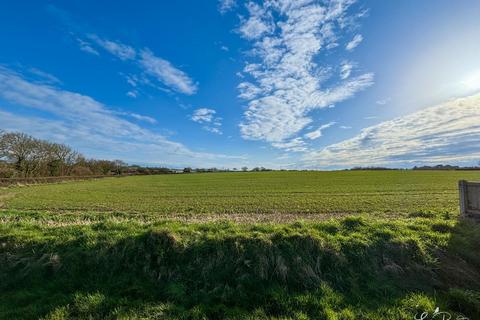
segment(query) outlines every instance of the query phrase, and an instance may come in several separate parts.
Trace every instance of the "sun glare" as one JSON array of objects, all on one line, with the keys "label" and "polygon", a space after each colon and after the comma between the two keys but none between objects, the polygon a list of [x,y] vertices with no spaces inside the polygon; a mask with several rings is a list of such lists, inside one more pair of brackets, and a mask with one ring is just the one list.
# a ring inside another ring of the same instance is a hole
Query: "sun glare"
[{"label": "sun glare", "polygon": [[465,89],[469,91],[480,90],[480,70],[478,70],[473,73],[472,73],[461,82],[461,84]]}]

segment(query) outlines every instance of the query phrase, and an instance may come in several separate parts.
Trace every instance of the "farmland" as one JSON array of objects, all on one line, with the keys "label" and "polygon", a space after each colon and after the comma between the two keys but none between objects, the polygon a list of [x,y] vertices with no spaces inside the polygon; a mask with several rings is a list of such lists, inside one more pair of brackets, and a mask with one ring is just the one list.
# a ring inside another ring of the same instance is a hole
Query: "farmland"
[{"label": "farmland", "polygon": [[341,172],[259,172],[141,176],[5,188],[0,191],[0,319],[228,319],[413,319],[416,313],[432,312],[437,306],[455,316],[462,314],[472,319],[480,318],[480,225],[458,217],[458,179],[480,180],[480,173],[473,171],[347,171]]},{"label": "farmland", "polygon": [[458,212],[458,197],[457,184],[460,179],[474,180],[480,178],[480,172],[390,171],[354,171],[352,172],[286,172],[232,173],[141,176],[69,183],[43,185],[3,190],[4,197],[11,197],[4,205],[8,209],[62,211],[89,211],[133,213],[153,213],[165,216],[177,214],[236,214],[241,213],[296,214],[362,213],[411,214],[419,211],[446,212]]}]

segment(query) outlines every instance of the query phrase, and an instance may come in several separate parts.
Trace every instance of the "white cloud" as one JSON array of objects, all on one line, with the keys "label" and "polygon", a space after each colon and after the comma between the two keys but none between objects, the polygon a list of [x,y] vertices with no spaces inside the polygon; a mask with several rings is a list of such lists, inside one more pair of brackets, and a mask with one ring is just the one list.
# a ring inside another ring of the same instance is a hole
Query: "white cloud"
[{"label": "white cloud", "polygon": [[212,109],[206,108],[200,108],[196,110],[192,113],[191,119],[192,121],[200,123],[208,123],[212,122],[216,113],[216,111]]},{"label": "white cloud", "polygon": [[360,34],[356,34],[353,39],[345,46],[346,50],[351,51],[357,47],[363,40],[363,36]]},{"label": "white cloud", "polygon": [[[140,84],[145,84],[160,90],[166,91],[151,81],[156,81],[177,92],[188,95],[196,94],[199,86],[184,72],[175,67],[168,61],[162,58],[155,56],[153,52],[147,48],[139,50],[118,41],[112,41],[107,39],[103,39],[93,33],[86,36],[98,46],[102,48],[122,61],[131,61],[140,67],[143,72],[141,75],[125,75],[127,81],[132,87],[136,87]],[[79,43],[81,49],[90,53],[99,54],[91,45],[91,44],[81,39],[78,39]],[[138,91],[132,91],[128,95],[133,97],[134,92],[138,95]]]},{"label": "white cloud", "polygon": [[105,39],[102,39],[96,35],[91,34],[87,37],[98,45],[113,55],[122,60],[131,60],[135,59],[136,55],[135,49],[127,45],[121,43],[117,41],[113,41]]},{"label": "white cloud", "polygon": [[212,109],[206,108],[199,108],[194,111],[190,118],[193,121],[201,124],[205,124],[203,127],[204,130],[217,134],[223,134],[220,128],[222,125],[222,118],[216,116],[216,111]]},{"label": "white cloud", "polygon": [[138,96],[138,92],[135,90],[131,90],[127,92],[126,95],[132,98],[136,98]]},{"label": "white cloud", "polygon": [[152,124],[156,124],[157,122],[157,120],[151,117],[137,114],[135,113],[127,113],[125,114],[135,119],[140,121],[144,121],[149,123]]},{"label": "white cloud", "polygon": [[340,78],[343,80],[349,78],[355,65],[351,62],[345,61],[340,65]]},{"label": "white cloud", "polygon": [[136,161],[156,163],[166,163],[198,165],[218,165],[220,160],[224,163],[240,157],[217,154],[201,153],[192,151],[182,144],[167,139],[161,135],[138,125],[119,116],[123,114],[141,121],[155,122],[153,118],[131,113],[124,113],[112,110],[103,104],[88,96],[65,90],[49,85],[32,83],[19,74],[6,68],[0,67],[0,98],[17,105],[41,111],[37,116],[28,116],[2,111],[0,115],[0,128],[8,130],[20,130],[38,137],[68,143],[83,152],[88,152],[87,156],[98,156],[110,158],[121,158],[127,161]]},{"label": "white cloud", "polygon": [[156,119],[153,118],[148,116],[142,115],[136,113],[119,111],[112,111],[111,110],[112,114],[130,117],[136,120],[146,122],[151,124],[155,124],[158,123]]},{"label": "white cloud", "polygon": [[353,128],[350,126],[345,126],[343,125],[339,127],[342,129],[346,129],[344,130],[349,129]]},{"label": "white cloud", "polygon": [[373,83],[373,74],[369,73],[353,76],[353,63],[343,71],[344,78],[339,84],[328,81],[331,76],[331,65],[318,65],[316,57],[330,44],[339,42],[339,19],[346,17],[351,0],[336,0],[324,5],[314,0],[295,1],[291,0],[265,1],[261,6],[248,1],[249,17],[242,20],[239,30],[243,37],[252,41],[253,49],[251,50],[252,60],[246,64],[243,73],[251,77],[239,84],[240,97],[248,101],[248,106],[240,127],[242,138],[252,140],[263,140],[280,147],[290,148],[290,143],[301,143],[294,137],[312,121],[308,114],[315,109],[325,108],[349,98]]},{"label": "white cloud", "polygon": [[240,91],[239,97],[240,97],[246,100],[250,100],[255,98],[261,94],[263,92],[262,89],[251,83],[247,82],[242,82],[237,87]]},{"label": "white cloud", "polygon": [[167,60],[157,57],[149,50],[147,49],[141,51],[139,63],[147,73],[155,77],[157,80],[176,91],[189,95],[195,94],[197,90],[197,86],[193,81],[186,73],[176,68]]},{"label": "white cloud", "polygon": [[341,28],[344,29],[355,30],[359,29],[360,25],[359,20],[368,16],[369,15],[369,11],[368,9],[364,9],[359,12],[358,13],[353,15],[345,16],[339,19],[339,23]]},{"label": "white cloud", "polygon": [[[162,91],[169,91],[153,82],[158,82],[174,91],[188,95],[191,95],[197,92],[197,84],[184,72],[178,69],[165,59],[155,56],[149,48],[139,49],[115,40],[110,40],[93,33],[87,33],[83,32],[86,28],[73,20],[69,13],[52,5],[46,6],[50,13],[57,17],[71,30],[70,35],[77,43],[81,50],[90,54],[99,55],[99,50],[102,49],[111,54],[122,61],[136,64],[144,73],[137,77],[142,81],[136,81],[137,86],[140,83],[153,87]],[[127,82],[132,85],[132,81]]]},{"label": "white cloud", "polygon": [[303,139],[299,137],[287,141],[278,142],[274,142],[273,141],[272,146],[276,148],[283,149],[286,151],[297,152],[304,152],[308,151],[307,145]]},{"label": "white cloud", "polygon": [[92,54],[98,56],[99,56],[99,52],[94,48],[93,47],[90,43],[79,38],[77,38],[77,40],[80,50],[81,50],[90,54]]},{"label": "white cloud", "polygon": [[326,167],[333,166],[342,167],[365,166],[405,166],[417,164],[433,164],[480,160],[480,94],[474,96],[453,100],[440,105],[429,107],[411,114],[388,121],[363,129],[359,135],[339,143],[328,146],[322,150],[308,153],[303,158],[306,167]]},{"label": "white cloud", "polygon": [[139,77],[135,75],[126,75],[122,73],[119,73],[124,76],[127,82],[130,86],[134,87],[134,88],[138,86],[140,81]]},{"label": "white cloud", "polygon": [[308,133],[307,132],[304,136],[309,139],[312,140],[320,138],[322,135],[323,134],[322,131],[336,124],[336,122],[331,122],[321,126],[317,129]]},{"label": "white cloud", "polygon": [[272,22],[272,18],[270,14],[266,9],[259,5],[253,2],[247,2],[246,6],[249,12],[249,17],[242,22],[239,31],[242,36],[247,39],[251,40],[256,39],[262,36],[263,34],[272,32],[274,27]]},{"label": "white cloud", "polygon": [[36,68],[29,68],[28,72],[29,72],[40,78],[40,82],[46,83],[49,84],[60,84],[62,83],[58,78],[53,75],[43,71]]},{"label": "white cloud", "polygon": [[236,0],[219,0],[218,6],[218,10],[223,14],[231,10],[236,7],[237,3],[236,4]]},{"label": "white cloud", "polygon": [[385,105],[391,101],[391,98],[389,97],[384,99],[378,100],[377,99],[376,104],[379,105]]},{"label": "white cloud", "polygon": [[203,129],[212,133],[222,135],[223,133],[218,127],[210,126],[203,126]]}]

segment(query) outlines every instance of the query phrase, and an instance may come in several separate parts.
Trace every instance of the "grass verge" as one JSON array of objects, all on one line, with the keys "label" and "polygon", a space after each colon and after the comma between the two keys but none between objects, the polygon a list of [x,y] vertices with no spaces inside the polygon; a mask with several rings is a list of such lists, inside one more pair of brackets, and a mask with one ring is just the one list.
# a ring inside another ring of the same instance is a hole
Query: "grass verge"
[{"label": "grass verge", "polygon": [[480,227],[469,221],[447,217],[414,217],[391,220],[362,216],[315,222],[300,222],[284,224],[235,224],[227,222],[196,223],[160,222],[137,223],[135,219],[122,221],[109,213],[88,224],[62,224],[62,215],[56,217],[58,224],[45,224],[39,219],[10,219],[13,213],[3,212],[0,227],[0,318],[5,319],[224,319],[413,319],[416,313],[434,310],[437,306],[454,314],[463,314],[472,319],[480,318],[480,258],[477,251],[480,246]]}]

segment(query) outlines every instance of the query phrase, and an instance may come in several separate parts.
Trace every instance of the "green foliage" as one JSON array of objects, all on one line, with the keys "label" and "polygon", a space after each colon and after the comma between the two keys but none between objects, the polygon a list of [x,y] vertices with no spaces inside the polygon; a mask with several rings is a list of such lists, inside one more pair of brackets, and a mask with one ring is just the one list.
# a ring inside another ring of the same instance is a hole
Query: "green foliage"
[{"label": "green foliage", "polygon": [[[287,224],[236,224],[224,222],[191,224],[172,222],[137,223],[133,214],[131,220],[119,222],[114,214],[107,214],[94,223],[73,223],[59,214],[55,223],[21,218],[0,225],[0,318],[91,319],[370,319],[412,319],[416,312],[432,311],[436,306],[473,317],[478,314],[480,286],[480,261],[469,253],[469,249],[480,246],[479,238],[471,238],[465,251],[459,250],[457,239],[461,239],[471,232],[480,232],[480,227],[468,223],[425,218],[386,220],[365,216],[319,222],[307,222]],[[471,267],[451,269],[449,264],[461,260]],[[18,212],[4,212],[1,217],[4,222],[9,215],[18,215]],[[470,277],[468,283],[461,284],[466,271]],[[448,290],[453,283],[463,286],[453,290]],[[437,224],[450,228],[437,228]]]},{"label": "green foliage", "polygon": [[451,288],[448,293],[448,297],[449,305],[452,309],[462,311],[467,315],[472,316],[470,317],[480,318],[480,291],[468,290],[457,288]]}]

